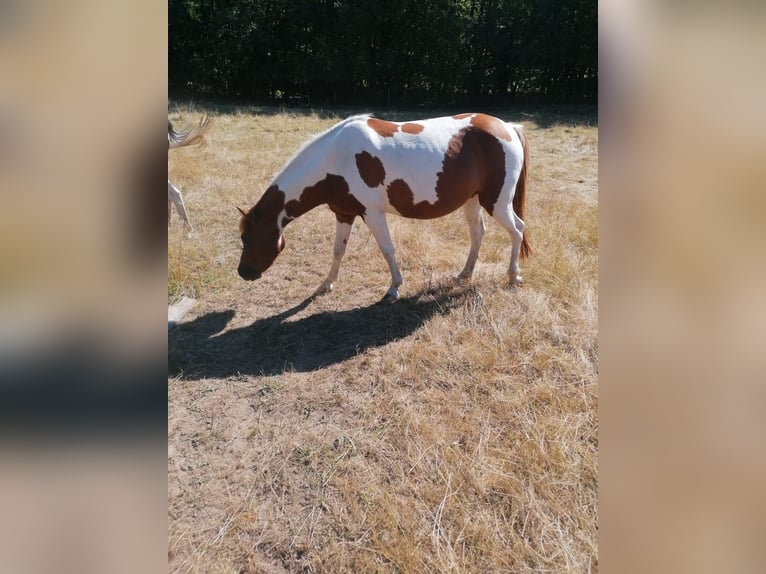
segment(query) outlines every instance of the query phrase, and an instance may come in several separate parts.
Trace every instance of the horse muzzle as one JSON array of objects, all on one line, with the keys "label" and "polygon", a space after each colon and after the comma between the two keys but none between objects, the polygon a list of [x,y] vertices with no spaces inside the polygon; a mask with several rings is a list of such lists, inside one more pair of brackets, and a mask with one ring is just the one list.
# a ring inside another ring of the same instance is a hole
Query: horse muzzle
[{"label": "horse muzzle", "polygon": [[261,272],[253,270],[245,269],[240,266],[238,269],[238,273],[241,278],[248,281],[258,280],[261,276]]}]

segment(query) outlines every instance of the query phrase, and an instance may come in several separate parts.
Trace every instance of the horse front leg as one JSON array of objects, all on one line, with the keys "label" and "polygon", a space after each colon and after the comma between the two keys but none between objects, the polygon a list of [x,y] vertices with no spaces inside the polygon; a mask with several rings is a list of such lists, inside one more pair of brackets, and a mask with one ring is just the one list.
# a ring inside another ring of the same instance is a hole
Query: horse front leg
[{"label": "horse front leg", "polygon": [[336,218],[336,230],[333,254],[333,262],[326,278],[317,289],[315,294],[322,295],[331,292],[333,288],[333,284],[337,279],[341,262],[344,256],[353,226],[353,217],[349,222]]},{"label": "horse front leg", "polygon": [[[169,203],[171,202],[175,205],[178,212],[181,217],[188,232],[192,232],[192,227],[189,221],[186,211],[181,192],[168,180],[168,197]],[[170,210],[169,208],[168,225],[170,225]]]},{"label": "horse front leg", "polygon": [[392,279],[391,284],[382,301],[389,301],[393,302],[399,298],[398,288],[402,285],[402,277],[395,258],[395,250],[392,242],[384,213],[376,212],[366,214],[365,221],[377,243],[389,267]]}]

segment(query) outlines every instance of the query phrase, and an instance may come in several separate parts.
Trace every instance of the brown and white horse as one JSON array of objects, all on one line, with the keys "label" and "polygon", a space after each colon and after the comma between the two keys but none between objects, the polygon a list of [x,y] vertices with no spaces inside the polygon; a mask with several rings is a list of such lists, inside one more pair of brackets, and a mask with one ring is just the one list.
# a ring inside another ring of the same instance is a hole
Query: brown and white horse
[{"label": "brown and white horse", "polygon": [[[204,145],[206,142],[206,135],[211,125],[209,116],[206,116],[200,120],[199,125],[193,129],[176,132],[173,128],[172,124],[168,119],[168,149],[177,148],[192,145]],[[191,231],[192,227],[189,221],[186,211],[181,192],[168,180],[168,226],[170,225],[171,213],[171,204],[175,205],[180,216],[183,220],[184,224],[188,231]]]},{"label": "brown and white horse", "polygon": [[240,230],[243,248],[237,273],[246,280],[258,279],[285,247],[284,229],[292,221],[318,205],[325,204],[336,214],[336,231],[332,264],[326,278],[317,289],[318,294],[331,291],[338,274],[355,218],[360,216],[369,228],[389,266],[392,280],[384,298],[395,300],[402,282],[386,220],[387,213],[418,219],[438,218],[462,207],[469,227],[471,244],[467,260],[457,279],[466,280],[472,276],[485,230],[481,208],[485,209],[510,235],[512,246],[508,275],[511,284],[522,282],[517,261],[531,252],[524,231],[525,190],[529,155],[526,137],[521,127],[484,114],[469,113],[454,116],[405,122],[389,122],[366,115],[350,117],[305,144],[288,162],[253,208],[247,213],[241,210]]}]

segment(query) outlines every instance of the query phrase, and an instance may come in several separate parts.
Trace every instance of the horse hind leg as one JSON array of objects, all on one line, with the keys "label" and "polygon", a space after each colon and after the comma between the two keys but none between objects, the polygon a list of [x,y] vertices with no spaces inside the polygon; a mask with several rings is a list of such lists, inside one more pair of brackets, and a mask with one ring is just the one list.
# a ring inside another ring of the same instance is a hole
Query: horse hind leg
[{"label": "horse hind leg", "polygon": [[506,207],[500,208],[497,204],[492,216],[497,222],[508,231],[512,244],[511,256],[508,271],[508,278],[511,285],[519,284],[523,283],[523,279],[520,274],[519,263],[519,258],[521,246],[523,238],[524,222],[514,213],[509,200]]},{"label": "horse hind leg", "polygon": [[349,222],[336,218],[336,230],[333,254],[333,262],[326,278],[317,289],[315,295],[321,295],[331,292],[333,288],[333,284],[337,279],[341,262],[345,254],[348,242],[353,226],[353,219]]},{"label": "horse hind leg", "polygon": [[478,196],[473,196],[463,207],[464,214],[469,227],[470,239],[471,243],[469,253],[463,269],[456,277],[457,281],[462,282],[470,280],[473,274],[478,257],[479,250],[481,246],[485,232],[485,225]]}]

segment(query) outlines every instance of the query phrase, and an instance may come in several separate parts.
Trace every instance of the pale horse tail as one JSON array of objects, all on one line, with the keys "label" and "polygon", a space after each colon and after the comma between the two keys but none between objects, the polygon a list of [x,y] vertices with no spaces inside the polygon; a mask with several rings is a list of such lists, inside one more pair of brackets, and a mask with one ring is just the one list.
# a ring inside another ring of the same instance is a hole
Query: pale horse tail
[{"label": "pale horse tail", "polygon": [[[517,182],[512,204],[513,209],[517,216],[524,221],[524,217],[526,193],[526,186],[528,173],[529,157],[529,148],[527,138],[522,126],[517,124],[512,124],[512,126],[517,133],[521,141],[523,148],[523,160],[521,172]],[[532,250],[528,240],[527,226],[523,232],[522,243],[520,250],[520,257],[524,258],[530,255]]]},{"label": "pale horse tail", "polygon": [[171,121],[168,121],[168,141],[170,149],[192,145],[204,146],[207,142],[206,137],[207,133],[212,126],[212,119],[206,114],[200,121],[199,126],[189,130],[174,131]]}]

